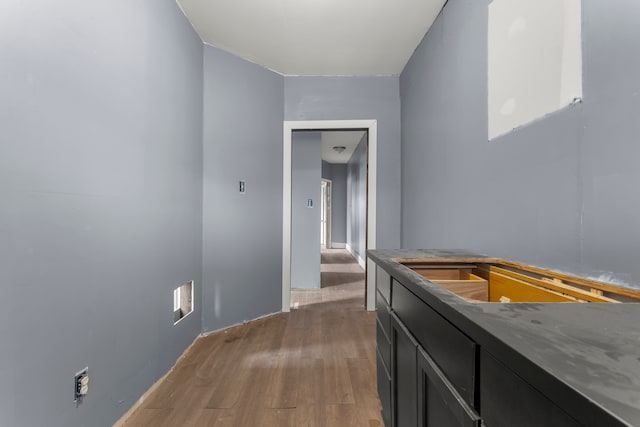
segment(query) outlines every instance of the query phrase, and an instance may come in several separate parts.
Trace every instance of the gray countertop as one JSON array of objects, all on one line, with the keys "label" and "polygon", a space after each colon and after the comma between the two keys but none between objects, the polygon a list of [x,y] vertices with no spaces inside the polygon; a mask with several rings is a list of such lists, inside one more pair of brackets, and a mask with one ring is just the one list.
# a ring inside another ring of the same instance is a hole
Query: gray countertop
[{"label": "gray countertop", "polygon": [[[395,260],[400,259],[475,258],[489,262],[492,258],[462,250],[370,250],[367,255],[385,270],[487,350],[502,359],[508,358],[524,370],[527,381],[561,405],[567,394],[567,388],[575,391],[587,401],[595,402],[602,410],[615,415],[621,422],[634,426],[640,426],[640,304],[634,303],[563,303],[470,303],[434,284]],[[532,363],[558,380],[563,386],[550,385],[529,368]]]}]

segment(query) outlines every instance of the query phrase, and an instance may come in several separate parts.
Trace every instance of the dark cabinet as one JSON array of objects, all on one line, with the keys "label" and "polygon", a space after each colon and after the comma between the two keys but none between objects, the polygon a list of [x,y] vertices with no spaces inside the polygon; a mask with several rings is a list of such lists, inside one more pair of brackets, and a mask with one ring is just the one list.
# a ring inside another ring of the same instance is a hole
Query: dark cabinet
[{"label": "dark cabinet", "polygon": [[473,408],[469,406],[428,353],[422,348],[396,314],[391,313],[391,354],[392,358],[391,367],[391,400],[393,427],[400,427],[419,426],[424,427],[480,427],[480,418]]},{"label": "dark cabinet", "polygon": [[378,392],[382,408],[382,418],[385,426],[390,427],[392,414],[391,403],[391,380],[390,375],[380,353],[377,351],[377,384]]},{"label": "dark cabinet", "polygon": [[383,269],[378,266],[376,269],[376,284],[377,290],[388,304],[391,304],[391,276]]},{"label": "dark cabinet", "polygon": [[392,335],[391,339],[392,353],[392,370],[391,374],[392,384],[393,427],[413,427],[417,425],[418,402],[417,397],[417,343],[406,328],[400,321],[396,315],[392,313],[391,318]]},{"label": "dark cabinet", "polygon": [[377,350],[381,357],[384,364],[385,368],[389,373],[391,364],[391,342],[390,337],[387,336],[378,320],[376,327],[377,343]]},{"label": "dark cabinet", "polygon": [[[385,427],[507,427],[640,426],[640,411],[637,404],[640,387],[636,358],[637,341],[631,335],[614,332],[613,321],[619,315],[628,331],[635,331],[640,304],[628,304],[640,299],[624,294],[626,299],[615,300],[611,285],[605,291],[580,279],[510,262],[480,257],[451,258],[456,251],[425,251],[440,258],[421,257],[426,252],[392,251],[380,257],[376,272],[378,387]],[[540,287],[557,299],[578,298],[575,302],[558,305],[551,301],[541,302],[531,292],[532,285]],[[476,297],[479,281],[483,287],[485,298]],[[617,304],[603,304],[604,300],[621,302]],[[611,315],[611,320],[597,317],[604,314]],[[463,296],[462,292],[474,292],[474,296]],[[601,392],[593,384],[603,384]]]},{"label": "dark cabinet", "polygon": [[418,415],[417,425],[421,427],[441,427],[445,426],[458,427],[477,427],[481,426],[479,415],[465,401],[429,355],[420,347],[417,354],[418,376],[417,393]]},{"label": "dark cabinet", "polygon": [[378,392],[382,408],[382,419],[386,427],[392,427],[392,422],[393,412],[391,370],[392,365],[391,362],[391,339],[392,333],[390,300],[391,302],[391,278],[382,268],[376,267],[376,305],[377,317],[376,328],[377,350],[377,384]]},{"label": "dark cabinet", "polygon": [[[468,401],[474,400],[473,385],[475,374],[475,344],[397,282],[393,281],[388,294],[393,296],[399,312],[391,308],[378,289],[376,303],[378,321],[376,326],[377,340],[377,378],[379,395],[382,406],[382,417],[386,427],[410,427],[419,426],[446,427],[471,427],[480,425],[480,419]],[[424,347],[430,348],[441,360],[437,364]],[[458,385],[454,385],[447,375],[453,375]],[[407,319],[412,327],[408,327],[400,315]],[[438,364],[445,366],[449,373],[445,372]],[[422,337],[422,341],[416,339],[416,335]]]},{"label": "dark cabinet", "polygon": [[390,306],[384,299],[380,292],[376,292],[376,304],[377,318],[385,333],[388,338],[391,334]]},{"label": "dark cabinet", "polygon": [[484,421],[487,427],[510,427],[514,426],[527,427],[545,426],[550,427],[572,427],[581,425],[551,401],[544,396],[486,351],[481,351],[481,384],[480,391],[482,402],[482,413]]},{"label": "dark cabinet", "polygon": [[475,394],[476,344],[457,328],[397,281],[393,280],[393,291],[394,297],[392,305],[393,310],[411,332],[418,342],[435,361],[469,405],[475,405]]}]

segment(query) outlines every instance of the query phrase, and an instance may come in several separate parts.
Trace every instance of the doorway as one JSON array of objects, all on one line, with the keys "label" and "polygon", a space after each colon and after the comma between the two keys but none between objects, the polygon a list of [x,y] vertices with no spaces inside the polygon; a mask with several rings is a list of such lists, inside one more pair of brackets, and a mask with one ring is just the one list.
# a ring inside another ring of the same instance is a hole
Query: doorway
[{"label": "doorway", "polygon": [[366,171],[367,204],[366,213],[366,237],[361,260],[365,265],[366,275],[365,298],[365,306],[367,310],[375,310],[375,283],[374,264],[370,261],[364,262],[366,249],[376,249],[376,223],[377,135],[377,120],[349,120],[345,121],[285,121],[283,127],[283,229],[282,312],[290,312],[291,290],[291,232],[292,210],[291,194],[292,186],[292,132],[299,130],[367,130]]}]

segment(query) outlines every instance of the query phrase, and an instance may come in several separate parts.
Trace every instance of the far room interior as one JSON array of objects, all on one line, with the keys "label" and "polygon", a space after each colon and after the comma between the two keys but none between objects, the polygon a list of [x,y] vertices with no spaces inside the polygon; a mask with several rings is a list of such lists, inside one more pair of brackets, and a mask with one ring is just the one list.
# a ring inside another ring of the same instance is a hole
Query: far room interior
[{"label": "far room interior", "polygon": [[313,304],[316,298],[322,298],[318,289],[349,286],[360,296],[362,306],[366,307],[365,289],[367,210],[367,158],[368,130],[327,130],[318,131],[294,130],[292,134],[291,191],[292,209],[291,232],[291,293],[290,308],[296,309],[304,305]]}]

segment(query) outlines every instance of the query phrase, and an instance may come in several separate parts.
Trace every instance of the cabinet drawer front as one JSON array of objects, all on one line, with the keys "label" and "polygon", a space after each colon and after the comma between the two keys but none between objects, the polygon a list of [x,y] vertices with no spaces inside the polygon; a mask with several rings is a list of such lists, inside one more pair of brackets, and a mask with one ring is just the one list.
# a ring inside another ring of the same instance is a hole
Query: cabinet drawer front
[{"label": "cabinet drawer front", "polygon": [[391,304],[391,278],[389,274],[379,266],[376,266],[376,286],[378,290],[387,302],[389,304]]},{"label": "cabinet drawer front", "polygon": [[387,303],[384,299],[380,292],[376,292],[376,305],[377,317],[385,332],[387,337],[391,337],[391,319],[389,311],[389,307]]},{"label": "cabinet drawer front", "polygon": [[393,423],[394,427],[414,427],[417,423],[417,352],[418,344],[411,335],[405,325],[392,313],[392,368],[391,372],[392,380],[392,399],[394,407],[393,416]]},{"label": "cabinet drawer front", "polygon": [[391,362],[391,346],[390,339],[384,332],[379,322],[376,322],[376,339],[377,347],[378,351],[382,357],[383,361],[388,372],[390,372]]},{"label": "cabinet drawer front", "polygon": [[391,416],[392,412],[391,407],[391,382],[389,372],[386,368],[379,352],[377,352],[377,383],[378,393],[382,408],[382,418],[385,426],[391,426]]},{"label": "cabinet drawer front", "polygon": [[480,357],[481,374],[480,389],[482,416],[487,427],[510,427],[514,426],[525,427],[535,427],[539,426],[554,427],[569,427],[581,425],[543,395],[527,383],[502,363],[487,352],[483,350]]},{"label": "cabinet drawer front", "polygon": [[435,363],[422,348],[418,348],[418,370],[419,374],[418,385],[418,405],[419,409],[418,420],[418,426],[441,426],[464,427],[480,427],[480,417],[462,398]]},{"label": "cabinet drawer front", "polygon": [[392,307],[396,314],[408,328],[420,344],[432,358],[459,393],[470,406],[475,407],[476,348],[476,344],[439,314],[401,284],[394,280],[392,292],[394,296]]}]

